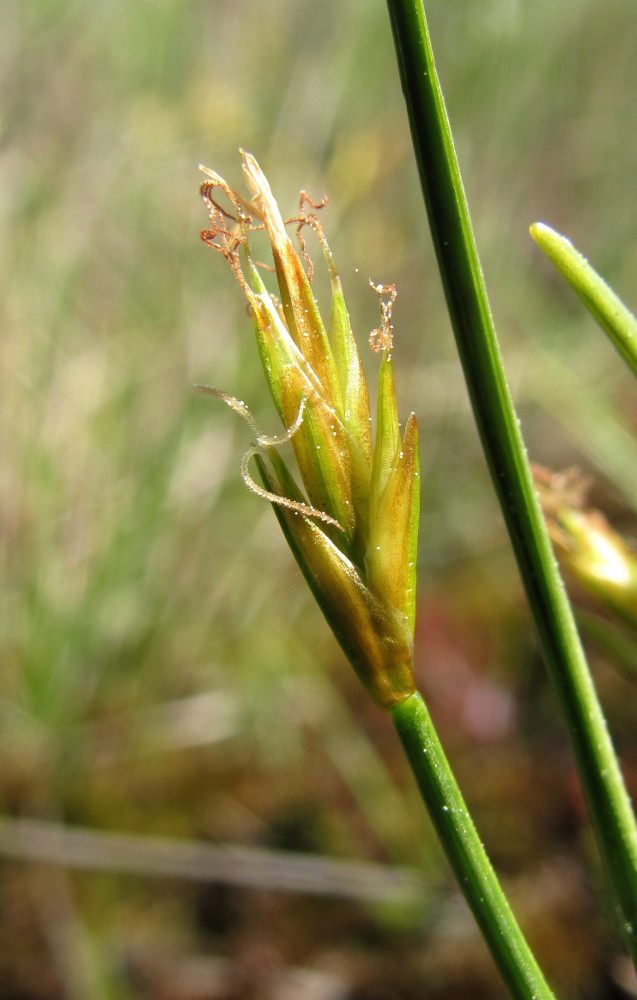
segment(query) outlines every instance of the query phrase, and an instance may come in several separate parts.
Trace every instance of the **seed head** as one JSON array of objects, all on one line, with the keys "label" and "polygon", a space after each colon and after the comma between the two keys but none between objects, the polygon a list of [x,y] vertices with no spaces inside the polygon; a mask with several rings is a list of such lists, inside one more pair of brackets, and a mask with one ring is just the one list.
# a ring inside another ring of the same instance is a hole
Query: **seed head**
[{"label": "seed head", "polygon": [[574,468],[557,473],[535,466],[534,477],[552,541],[562,567],[595,602],[633,627],[637,624],[637,558],[626,542],[614,529],[600,511],[590,507],[588,503],[589,482]]},{"label": "seed head", "polygon": [[[301,191],[298,216],[284,222],[267,180],[253,155],[243,152],[243,168],[251,198],[239,194],[222,177],[205,167],[201,193],[211,221],[201,238],[227,260],[249,303],[261,362],[274,404],[286,430],[273,439],[261,434],[244,404],[215,389],[207,389],[247,418],[257,438],[242,460],[243,479],[251,489],[271,501],[285,536],[308,583],[344,651],[376,701],[387,710],[415,691],[412,672],[419,486],[417,428],[415,414],[410,415],[401,441],[393,376],[391,309],[396,296],[395,286],[374,285],[381,303],[381,327],[369,338],[374,350],[381,352],[376,436],[372,445],[368,387],[346,307],[341,280],[316,213],[320,207]],[[313,266],[306,249],[305,232],[308,226],[316,232],[330,277],[332,297],[328,329],[324,325],[311,285]],[[251,252],[251,235],[260,228],[268,234],[278,289],[278,300],[268,292]],[[280,447],[290,441],[301,478],[301,489],[280,454]],[[263,485],[256,484],[247,467],[254,457]],[[298,252],[286,227],[296,225]]]}]

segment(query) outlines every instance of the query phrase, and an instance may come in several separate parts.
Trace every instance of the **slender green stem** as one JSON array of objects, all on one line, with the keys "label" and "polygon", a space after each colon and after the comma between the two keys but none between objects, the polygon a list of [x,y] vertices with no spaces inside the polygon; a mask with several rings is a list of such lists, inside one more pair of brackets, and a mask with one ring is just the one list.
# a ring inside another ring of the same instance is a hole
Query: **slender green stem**
[{"label": "slender green stem", "polygon": [[535,223],[530,227],[531,235],[568,281],[606,333],[633,372],[637,375],[637,319],[626,307],[616,294],[568,239],[543,223]]},{"label": "slender green stem", "polygon": [[439,838],[464,894],[511,995],[518,1000],[549,1000],[553,995],[517,923],[485,851],[449,765],[422,697],[418,692],[396,706],[391,714]]},{"label": "slender green stem", "polygon": [[572,613],[557,568],[538,503],[520,429],[505,376],[473,234],[446,110],[435,67],[424,11],[420,0],[387,0],[424,196],[453,328],[487,462],[500,501],[545,658],[559,696],[597,839],[621,912],[631,954],[637,965],[637,825],[578,636]]}]

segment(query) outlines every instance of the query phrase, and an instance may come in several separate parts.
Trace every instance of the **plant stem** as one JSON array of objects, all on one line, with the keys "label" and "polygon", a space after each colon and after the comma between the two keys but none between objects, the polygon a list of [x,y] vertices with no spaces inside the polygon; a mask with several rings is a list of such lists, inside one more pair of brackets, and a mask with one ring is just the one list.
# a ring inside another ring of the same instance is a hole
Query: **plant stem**
[{"label": "plant stem", "polygon": [[434,63],[424,10],[420,0],[387,0],[419,172],[449,311],[483,447],[503,513],[546,661],[558,693],[599,847],[621,912],[633,961],[637,964],[637,825],[576,629],[572,613],[556,564],[538,503],[518,421],[505,376],[472,229],[447,114]]},{"label": "plant stem", "polygon": [[610,338],[632,371],[637,375],[637,319],[627,308],[612,289],[568,239],[543,223],[535,223],[530,228],[531,235],[560,271]]},{"label": "plant stem", "polygon": [[501,974],[513,997],[519,1000],[552,1000],[553,995],[518,925],[492,867],[463,799],[421,695],[415,693],[395,707],[391,714],[433,823],[457,879]]}]

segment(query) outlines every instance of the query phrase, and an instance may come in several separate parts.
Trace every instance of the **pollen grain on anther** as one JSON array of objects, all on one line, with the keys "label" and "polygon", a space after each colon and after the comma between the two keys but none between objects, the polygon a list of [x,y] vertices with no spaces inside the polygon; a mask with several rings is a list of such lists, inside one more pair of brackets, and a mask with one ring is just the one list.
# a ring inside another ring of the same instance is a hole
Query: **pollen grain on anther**
[{"label": "pollen grain on anther", "polygon": [[377,284],[369,278],[369,285],[378,293],[381,316],[381,327],[373,330],[369,336],[369,345],[376,354],[382,350],[390,352],[393,345],[392,309],[397,296],[397,291],[394,284]]}]

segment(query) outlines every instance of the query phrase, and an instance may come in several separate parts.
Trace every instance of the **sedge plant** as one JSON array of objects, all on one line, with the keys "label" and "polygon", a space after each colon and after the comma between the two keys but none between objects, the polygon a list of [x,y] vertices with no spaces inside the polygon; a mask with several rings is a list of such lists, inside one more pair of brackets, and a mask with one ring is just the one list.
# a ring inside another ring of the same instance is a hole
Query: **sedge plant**
[{"label": "sedge plant", "polygon": [[[419,503],[417,419],[411,413],[401,436],[393,375],[392,286],[375,286],[381,301],[381,324],[369,342],[381,354],[375,438],[372,442],[368,389],[336,266],[316,213],[318,207],[302,192],[297,217],[285,224],[265,176],[253,156],[243,153],[246,196],[209,168],[201,191],[211,222],[201,237],[227,260],[247,300],[263,371],[284,432],[274,437],[262,434],[245,403],[213,387],[200,387],[234,408],[251,426],[255,440],[242,461],[242,477],[251,490],[270,502],[300,568],[336,638],[374,701],[390,714],[445,852],[511,996],[524,1000],[546,1000],[553,995],[505,897],[463,799],[413,676],[416,553]],[[637,957],[637,826],[552,550],[502,363],[421,0],[387,0],[425,202],[450,315],[483,447],[505,518],[547,665],[556,687],[600,849],[617,902],[631,955]],[[324,324],[311,285],[313,266],[306,249],[306,228],[316,231],[330,277],[332,297],[329,322]],[[279,297],[268,292],[251,246],[255,229],[268,233]],[[301,481],[294,477],[280,450],[290,444]],[[296,225],[298,252],[286,226]]]},{"label": "sedge plant", "polygon": [[[516,558],[547,667],[557,692],[592,823],[633,962],[637,965],[637,823],[579,637],[573,613],[557,568],[536,491],[520,427],[507,382],[476,245],[447,112],[437,73],[422,0],[388,0],[388,7],[419,174],[448,308],[482,445]],[[635,326],[622,314],[616,300],[602,294],[599,283],[584,280],[581,262],[573,283],[607,330],[614,329],[617,346],[626,358]],[[544,226],[534,228],[534,236],[548,251],[550,240]],[[567,266],[574,275],[572,254]]]},{"label": "sedge plant", "polygon": [[[375,434],[372,442],[369,392],[335,263],[315,211],[316,207],[302,191],[296,224],[300,251],[296,250],[264,174],[252,154],[243,152],[243,168],[251,198],[246,198],[215,172],[203,167],[207,178],[200,189],[211,221],[201,238],[227,260],[247,300],[266,381],[285,431],[275,438],[261,433],[245,403],[212,386],[199,387],[225,402],[248,422],[256,438],[241,462],[243,479],[253,492],[270,501],[300,569],[341,646],[375,703],[391,714],[445,852],[511,994],[523,1000],[547,1000],[553,995],[508,904],[464,801],[413,675],[416,554],[420,490],[416,415],[409,415],[401,436],[393,375],[391,307],[396,294],[393,286],[375,285],[381,303],[381,326],[370,335],[370,346],[381,354]],[[316,231],[330,276],[332,297],[329,324],[325,327],[310,282],[313,266],[307,253],[304,232],[308,226]],[[269,294],[252,254],[252,235],[264,228],[270,243],[279,296]],[[299,485],[280,452],[289,442],[302,480]],[[253,459],[261,481],[257,483],[250,468]]]}]

